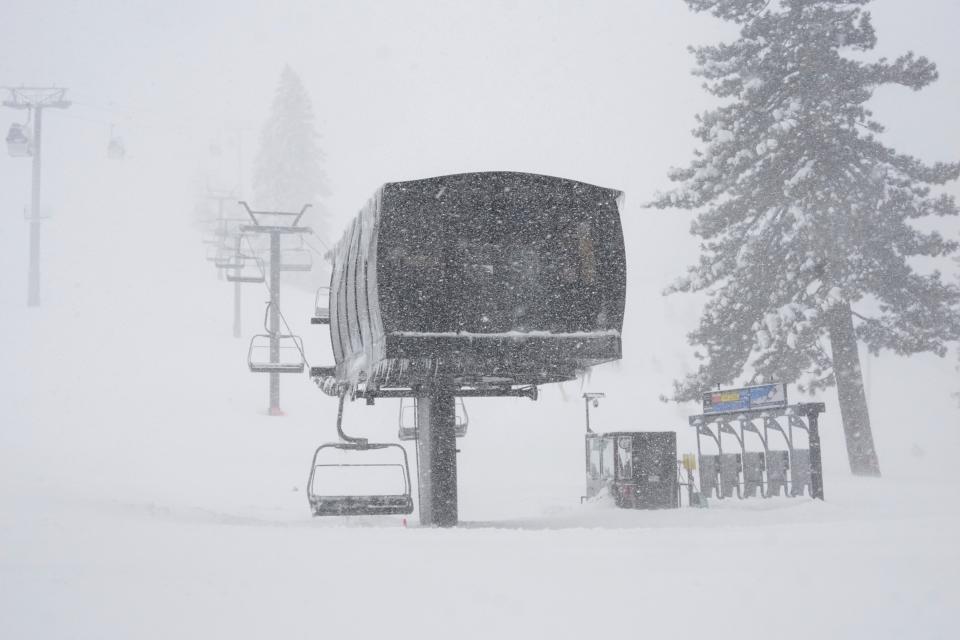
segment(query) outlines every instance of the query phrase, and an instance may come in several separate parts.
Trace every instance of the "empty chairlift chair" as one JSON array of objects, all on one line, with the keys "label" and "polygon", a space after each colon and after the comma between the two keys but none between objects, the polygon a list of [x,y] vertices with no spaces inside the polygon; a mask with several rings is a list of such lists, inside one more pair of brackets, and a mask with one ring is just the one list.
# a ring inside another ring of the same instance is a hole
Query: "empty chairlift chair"
[{"label": "empty chairlift chair", "polygon": [[312,255],[306,248],[300,247],[294,247],[281,249],[280,266],[280,270],[286,272],[308,272],[312,270],[313,266],[313,260]]},{"label": "empty chairlift chair", "polygon": [[408,457],[406,451],[401,445],[393,443],[371,443],[366,439],[347,436],[342,429],[343,408],[346,394],[340,395],[336,426],[340,442],[324,444],[317,448],[313,457],[307,487],[308,500],[314,516],[330,516],[411,514],[413,507]]},{"label": "empty chairlift chair", "polygon": [[235,269],[241,266],[239,257],[234,249],[225,245],[220,245],[217,249],[213,262],[215,267],[219,269]]},{"label": "empty chairlift chair", "polygon": [[[416,398],[411,399],[401,399],[399,418],[398,439],[402,441],[409,441],[416,440],[418,435],[417,424],[417,407]],[[454,425],[455,437],[461,438],[466,436],[469,422],[469,417],[466,410],[465,404],[462,398],[457,398],[455,408],[455,421]]]},{"label": "empty chairlift chair", "polygon": [[[252,337],[248,351],[248,365],[251,372],[258,373],[302,373],[305,369],[302,340],[298,335],[280,334],[273,336],[269,334],[257,334]],[[276,356],[272,356],[272,341],[276,339]]]},{"label": "empty chairlift chair", "polygon": [[9,155],[13,157],[25,157],[32,156],[32,146],[29,131],[25,125],[15,123],[10,126],[6,139],[7,147]]},{"label": "empty chairlift chair", "polygon": [[254,256],[243,254],[239,254],[233,268],[229,269],[226,276],[227,281],[245,283],[263,283],[266,279],[265,270],[263,262],[260,258]]},{"label": "empty chairlift chair", "polygon": [[392,443],[370,443],[360,441],[323,444],[315,451],[307,489],[309,503],[314,516],[383,515],[411,514],[413,510],[413,503],[407,453],[401,445]]},{"label": "empty chairlift chair", "polygon": [[258,373],[302,373],[306,367],[302,340],[299,336],[288,334],[280,334],[271,332],[268,326],[272,302],[266,305],[264,317],[264,328],[266,333],[252,336],[248,352],[248,365],[251,372]]}]

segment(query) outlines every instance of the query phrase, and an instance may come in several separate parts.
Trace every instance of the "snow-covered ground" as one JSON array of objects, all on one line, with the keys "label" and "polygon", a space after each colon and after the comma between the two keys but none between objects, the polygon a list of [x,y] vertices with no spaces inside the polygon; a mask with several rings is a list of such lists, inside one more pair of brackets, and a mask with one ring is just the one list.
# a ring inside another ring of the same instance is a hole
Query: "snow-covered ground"
[{"label": "snow-covered ground", "polygon": [[[602,637],[953,638],[960,595],[960,484],[945,465],[958,458],[957,416],[945,396],[952,364],[933,360],[876,360],[870,381],[884,480],[852,479],[846,470],[835,400],[829,396],[824,431],[827,500],[728,501],[700,511],[630,512],[578,501],[583,490],[581,386],[545,388],[539,403],[515,398],[470,403],[471,431],[460,443],[461,527],[451,530],[422,529],[397,517],[316,520],[309,516],[304,489],[312,448],[332,438],[335,403],[298,375],[283,379],[284,418],[266,416],[266,378],[245,371],[246,342],[230,337],[231,288],[217,279],[176,200],[143,204],[136,163],[89,177],[128,185],[104,201],[99,193],[45,227],[43,308],[24,308],[25,231],[16,217],[2,220],[2,411],[0,419],[0,638],[233,638],[344,637],[567,638]],[[593,414],[600,429],[677,428],[683,451],[693,448],[684,417],[689,410],[656,401],[680,366],[673,361],[682,333],[641,256],[633,253],[624,363],[596,371],[584,387],[607,391],[609,398]],[[345,424],[355,433],[393,441],[398,408],[395,402],[348,405]],[[325,330],[308,325],[312,295],[287,290],[283,312],[305,339],[313,363],[329,361]],[[265,292],[248,285],[244,302],[246,336],[258,328]],[[629,242],[640,242],[634,215],[625,215]]]}]

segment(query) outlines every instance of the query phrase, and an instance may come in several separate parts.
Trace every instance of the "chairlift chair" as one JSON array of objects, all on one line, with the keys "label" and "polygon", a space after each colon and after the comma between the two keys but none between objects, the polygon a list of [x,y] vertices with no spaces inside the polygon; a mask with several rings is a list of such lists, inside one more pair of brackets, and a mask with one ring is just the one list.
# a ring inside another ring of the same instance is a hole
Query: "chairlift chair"
[{"label": "chairlift chair", "polygon": [[[407,515],[413,512],[413,505],[408,457],[405,448],[395,443],[371,443],[366,439],[347,436],[342,429],[342,422],[345,394],[340,394],[336,428],[340,442],[324,444],[317,448],[314,454],[307,486],[308,501],[314,516],[393,515]],[[331,482],[329,477],[322,477],[330,470],[357,472],[366,475],[373,471],[381,473],[385,471],[395,477],[399,474],[403,485],[401,492],[391,491],[371,490],[369,486],[362,487],[362,491],[348,490]],[[337,461],[324,462],[321,453],[341,452],[341,458],[354,458],[352,462]],[[384,453],[399,451],[393,460],[384,460],[376,452]],[[367,459],[358,463],[357,459]]]},{"label": "chairlift chair", "polygon": [[238,257],[236,254],[235,250],[227,246],[223,245],[219,246],[213,261],[215,266],[219,269],[235,269],[240,266]]},{"label": "chairlift chair", "polygon": [[210,262],[216,263],[221,257],[221,252],[226,248],[222,242],[218,241],[215,243],[206,243],[206,254],[205,259]]},{"label": "chairlift chair", "polygon": [[315,311],[314,315],[311,319],[311,324],[330,324],[330,319],[329,300],[330,288],[325,286],[317,289],[315,299]]},{"label": "chairlift chair", "polygon": [[[365,440],[357,442],[326,443],[317,448],[314,455],[307,489],[308,499],[314,516],[387,515],[406,515],[412,513],[414,506],[412,496],[408,457],[405,449],[397,443],[369,443]],[[333,487],[320,476],[330,469],[359,471],[365,474],[371,471],[387,472],[391,475],[402,475],[403,483],[402,491],[388,493],[367,491],[357,494],[351,494],[342,487]],[[332,451],[348,452],[348,457],[358,454],[366,456],[366,452],[399,450],[396,462],[324,462],[322,453]]]},{"label": "chairlift chair", "polygon": [[313,266],[313,259],[312,255],[308,250],[301,248],[286,248],[281,250],[280,265],[280,271],[291,272],[307,272],[312,270]]},{"label": "chairlift chair", "polygon": [[266,276],[262,260],[258,257],[242,254],[237,256],[238,260],[233,268],[229,269],[226,274],[226,280],[230,282],[249,283],[262,283],[266,281]]},{"label": "chairlift chair", "polygon": [[[305,369],[305,362],[303,356],[303,345],[302,340],[298,335],[280,334],[273,336],[269,334],[257,334],[252,337],[248,350],[248,365],[251,372],[258,373],[302,373]],[[275,338],[278,342],[276,362],[270,357],[271,347],[271,341]]]},{"label": "chairlift chair", "polygon": [[[398,437],[401,441],[409,441],[416,440],[418,436],[417,421],[417,403],[415,397],[408,402],[406,398],[401,400],[399,416]],[[456,398],[454,430],[457,438],[466,437],[469,421],[469,417],[466,410],[465,404],[462,398]]]},{"label": "chairlift chair", "polygon": [[33,155],[31,139],[29,131],[25,125],[14,123],[9,128],[6,140],[8,152],[11,157],[28,157]]}]

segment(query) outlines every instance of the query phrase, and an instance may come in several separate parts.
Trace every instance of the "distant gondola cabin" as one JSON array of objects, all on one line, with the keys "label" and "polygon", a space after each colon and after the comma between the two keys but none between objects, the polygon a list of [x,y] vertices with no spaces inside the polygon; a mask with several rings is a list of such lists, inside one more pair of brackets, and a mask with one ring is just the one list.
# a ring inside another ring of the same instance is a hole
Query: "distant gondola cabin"
[{"label": "distant gondola cabin", "polygon": [[338,380],[374,388],[407,387],[436,383],[481,387],[538,384],[571,380],[586,368],[620,358],[625,292],[625,264],[618,191],[566,179],[521,173],[492,172],[455,175],[387,184],[380,188],[352,223],[331,253],[330,330]]}]

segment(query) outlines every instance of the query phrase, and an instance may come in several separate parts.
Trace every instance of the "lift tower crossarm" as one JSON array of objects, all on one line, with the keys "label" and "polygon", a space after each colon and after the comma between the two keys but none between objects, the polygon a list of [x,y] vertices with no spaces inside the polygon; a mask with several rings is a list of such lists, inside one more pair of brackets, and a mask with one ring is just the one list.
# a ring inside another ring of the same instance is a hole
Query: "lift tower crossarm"
[{"label": "lift tower crossarm", "polygon": [[288,225],[275,225],[281,227],[299,228],[297,226],[304,213],[313,205],[309,204],[305,204],[299,212],[269,211],[263,211],[251,210],[246,201],[239,201],[239,204],[244,207],[250,217],[256,226],[269,226],[267,225],[262,225],[256,216],[269,216],[294,217],[294,220]]}]

